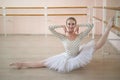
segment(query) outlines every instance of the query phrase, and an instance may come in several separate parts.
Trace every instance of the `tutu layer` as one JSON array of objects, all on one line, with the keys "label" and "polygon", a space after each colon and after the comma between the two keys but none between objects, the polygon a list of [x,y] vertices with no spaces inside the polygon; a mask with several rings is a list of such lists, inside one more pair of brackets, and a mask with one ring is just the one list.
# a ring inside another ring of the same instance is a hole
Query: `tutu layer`
[{"label": "tutu layer", "polygon": [[60,54],[49,58],[45,60],[45,64],[49,69],[53,69],[58,71],[59,72],[69,72],[73,70],[78,68],[83,67],[89,63],[92,58],[92,55],[94,51],[94,41],[93,40],[91,41],[86,44],[81,46],[79,50],[80,51],[77,56],[71,56],[64,52]]}]

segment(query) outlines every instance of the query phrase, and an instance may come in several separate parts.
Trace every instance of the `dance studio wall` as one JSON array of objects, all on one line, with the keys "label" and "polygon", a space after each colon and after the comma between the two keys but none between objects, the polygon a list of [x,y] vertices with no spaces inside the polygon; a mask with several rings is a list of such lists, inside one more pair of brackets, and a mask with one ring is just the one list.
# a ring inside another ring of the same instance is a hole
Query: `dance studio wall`
[{"label": "dance studio wall", "polygon": [[[55,25],[65,24],[66,17],[67,18],[69,17],[67,16],[57,16],[51,17],[49,16],[47,21],[48,23],[46,27],[45,24],[45,20],[44,16],[35,16],[37,17],[29,16],[10,16],[8,17],[7,15],[5,24],[6,28],[6,33],[9,34],[51,34],[49,30],[48,31],[48,26],[51,24],[57,24]],[[11,7],[11,6],[16,7],[14,6],[18,7],[30,7],[47,6],[85,6],[92,7],[94,5],[94,1],[96,0],[0,0],[0,7],[8,7],[6,6]],[[62,10],[56,10],[54,11],[50,10],[49,13],[83,13],[88,11],[86,10],[82,10],[81,8],[80,10],[76,9],[78,10],[74,9],[76,10],[70,9],[64,10],[60,9]],[[44,11],[40,10],[36,11],[38,10],[26,10],[28,11],[24,10],[10,10],[12,11],[8,11],[8,13],[44,13]],[[87,23],[87,17],[81,16],[75,16],[76,20],[77,19],[79,24],[82,23]],[[0,34],[4,34],[3,17],[0,16]],[[95,24],[97,25],[96,29],[95,34],[101,34],[101,23],[99,22]],[[98,1],[97,0],[96,4],[101,6],[102,4],[102,0]],[[98,12],[97,16],[101,17],[101,13],[99,10],[99,14]]]}]

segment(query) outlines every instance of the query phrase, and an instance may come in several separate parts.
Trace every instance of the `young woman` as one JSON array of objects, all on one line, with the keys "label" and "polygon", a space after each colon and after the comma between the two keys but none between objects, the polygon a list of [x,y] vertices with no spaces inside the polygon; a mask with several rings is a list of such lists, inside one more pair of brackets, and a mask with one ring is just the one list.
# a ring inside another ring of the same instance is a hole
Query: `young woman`
[{"label": "young woman", "polygon": [[[83,67],[87,64],[89,63],[92,58],[93,53],[97,50],[101,48],[105,43],[107,39],[109,33],[113,25],[114,20],[113,19],[113,18],[110,20],[106,28],[106,30],[103,36],[96,42],[93,40],[89,41],[86,45],[82,46],[81,44],[81,40],[86,36],[87,36],[90,31],[92,30],[93,26],[93,24],[85,24],[77,25],[77,22],[75,18],[73,17],[69,17],[66,21],[66,26],[60,25],[62,26],[56,26],[58,25],[52,26],[49,27],[49,28],[52,33],[61,40],[64,46],[65,50],[66,51],[60,54],[49,58],[41,61],[32,63],[24,62],[19,62],[10,64],[10,66],[13,66],[17,68],[17,69],[26,68],[38,68],[47,67],[51,69],[57,70],[59,72],[68,72],[78,68]],[[63,29],[65,32],[65,34],[62,34],[56,31],[57,30],[54,30],[58,28],[63,28]],[[83,32],[79,33],[79,27],[89,27]]]}]

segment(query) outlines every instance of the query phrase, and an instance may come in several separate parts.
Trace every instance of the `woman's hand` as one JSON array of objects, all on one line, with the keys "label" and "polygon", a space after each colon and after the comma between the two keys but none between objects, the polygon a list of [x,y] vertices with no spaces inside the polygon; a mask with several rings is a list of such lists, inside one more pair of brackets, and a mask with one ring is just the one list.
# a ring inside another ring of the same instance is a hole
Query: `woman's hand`
[{"label": "woman's hand", "polygon": [[66,34],[67,33],[67,29],[65,25],[62,26],[65,33]]},{"label": "woman's hand", "polygon": [[79,33],[79,27],[77,25],[74,29],[74,31],[75,33]]}]

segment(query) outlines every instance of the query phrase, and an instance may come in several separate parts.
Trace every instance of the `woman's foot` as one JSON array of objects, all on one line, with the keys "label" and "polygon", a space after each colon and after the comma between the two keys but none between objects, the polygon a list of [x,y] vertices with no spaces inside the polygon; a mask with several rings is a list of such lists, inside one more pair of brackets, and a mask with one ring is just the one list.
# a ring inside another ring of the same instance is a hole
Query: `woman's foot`
[{"label": "woman's foot", "polygon": [[108,28],[110,30],[113,26],[114,28],[114,18],[116,17],[112,17],[108,22],[107,26],[107,30]]},{"label": "woman's foot", "polygon": [[17,63],[13,63],[9,65],[16,69],[22,69],[24,67],[24,63],[23,63],[15,62]]}]

